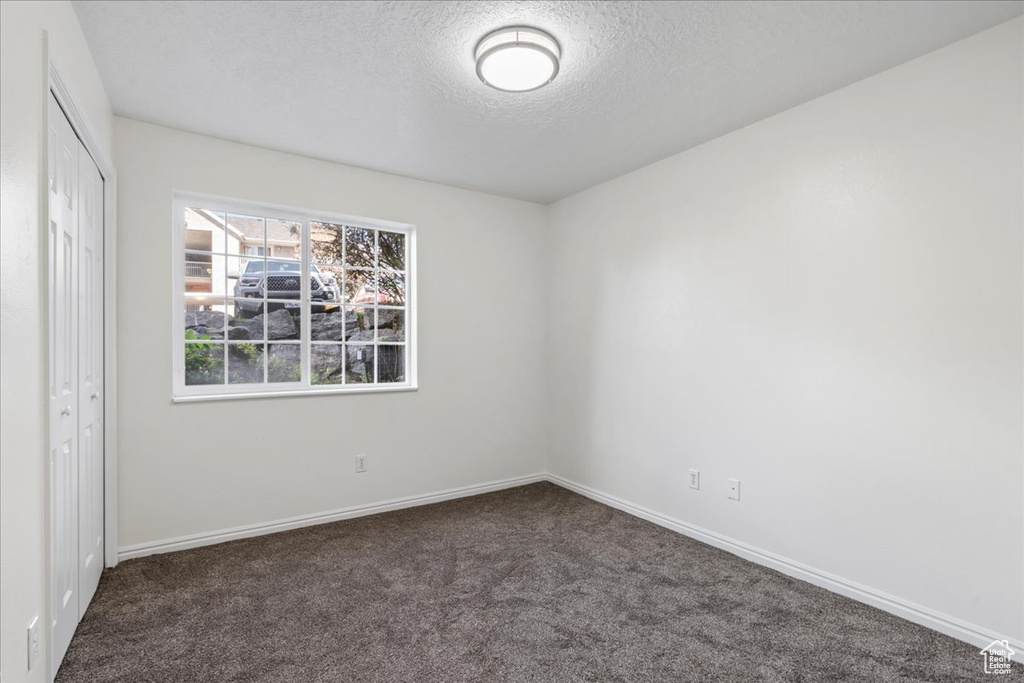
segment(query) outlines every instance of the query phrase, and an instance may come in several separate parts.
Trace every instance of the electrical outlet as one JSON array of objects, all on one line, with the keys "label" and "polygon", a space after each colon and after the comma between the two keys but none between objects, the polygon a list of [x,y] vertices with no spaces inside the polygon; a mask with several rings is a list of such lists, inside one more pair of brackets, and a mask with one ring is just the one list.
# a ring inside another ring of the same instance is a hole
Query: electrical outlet
[{"label": "electrical outlet", "polygon": [[33,670],[37,665],[39,661],[40,648],[39,619],[37,615],[32,621],[27,630],[27,652],[28,660],[27,667],[29,671]]},{"label": "electrical outlet", "polygon": [[740,501],[740,481],[737,479],[727,479],[728,487],[728,498],[733,500]]},{"label": "electrical outlet", "polygon": [[367,454],[360,454],[356,456],[356,473],[363,473],[367,472]]},{"label": "electrical outlet", "polygon": [[689,469],[689,484],[690,488],[698,490],[700,489],[700,471],[695,469]]}]

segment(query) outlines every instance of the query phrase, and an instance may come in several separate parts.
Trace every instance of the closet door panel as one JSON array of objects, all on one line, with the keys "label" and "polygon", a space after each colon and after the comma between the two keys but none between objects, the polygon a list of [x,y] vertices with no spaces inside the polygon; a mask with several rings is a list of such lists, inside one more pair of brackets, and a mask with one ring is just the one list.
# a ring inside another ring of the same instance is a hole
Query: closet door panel
[{"label": "closet door panel", "polygon": [[51,604],[52,654],[55,664],[59,664],[70,642],[79,618],[78,553],[78,492],[79,488],[78,435],[78,238],[78,187],[79,141],[56,101],[51,95],[49,117],[50,166],[48,187],[49,209],[50,384],[51,546],[52,569]]},{"label": "closet door panel", "polygon": [[98,585],[103,566],[103,442],[103,181],[95,164],[84,147],[80,145],[79,154],[79,352],[78,356],[79,426],[79,616],[83,615]]}]

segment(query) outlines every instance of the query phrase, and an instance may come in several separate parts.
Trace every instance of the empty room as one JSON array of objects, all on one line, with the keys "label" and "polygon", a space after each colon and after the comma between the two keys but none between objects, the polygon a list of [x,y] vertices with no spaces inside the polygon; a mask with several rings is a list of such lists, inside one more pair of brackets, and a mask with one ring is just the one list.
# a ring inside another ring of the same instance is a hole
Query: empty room
[{"label": "empty room", "polygon": [[1024,681],[1024,1],[359,1],[2,1],[0,8],[0,672],[2,683],[625,683]]}]

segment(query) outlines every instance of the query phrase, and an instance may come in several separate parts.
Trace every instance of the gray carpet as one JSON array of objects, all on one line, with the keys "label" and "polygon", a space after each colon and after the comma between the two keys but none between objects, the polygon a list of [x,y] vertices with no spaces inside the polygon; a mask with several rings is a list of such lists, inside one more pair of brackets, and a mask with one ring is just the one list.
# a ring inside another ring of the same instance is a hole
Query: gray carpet
[{"label": "gray carpet", "polygon": [[536,484],[486,495],[176,553],[127,561],[106,572],[57,676],[59,682],[262,683],[636,682],[801,681],[988,681],[975,648],[632,517],[550,484]]}]

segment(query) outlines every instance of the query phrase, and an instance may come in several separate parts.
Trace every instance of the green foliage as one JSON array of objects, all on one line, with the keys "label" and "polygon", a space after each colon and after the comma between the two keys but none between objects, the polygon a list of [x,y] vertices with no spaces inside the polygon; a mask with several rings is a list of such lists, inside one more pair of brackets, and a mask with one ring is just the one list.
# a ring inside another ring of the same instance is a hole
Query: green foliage
[{"label": "green foliage", "polygon": [[317,385],[322,385],[341,384],[342,382],[341,376],[333,376],[331,372],[327,370],[314,370],[312,374],[312,384]]},{"label": "green foliage", "polygon": [[263,383],[263,356],[264,348],[262,343],[241,343],[229,345],[229,383],[236,384]]},{"label": "green foliage", "polygon": [[247,362],[251,365],[258,365],[262,357],[262,345],[250,344],[238,344],[234,346],[236,351],[244,356]]},{"label": "green foliage", "polygon": [[[185,347],[185,361],[186,383],[191,385],[206,384],[218,384],[222,382],[224,361],[221,344],[213,343],[187,343]],[[211,339],[211,335],[198,335],[194,330],[188,329],[185,333],[185,338],[190,341]]]}]

